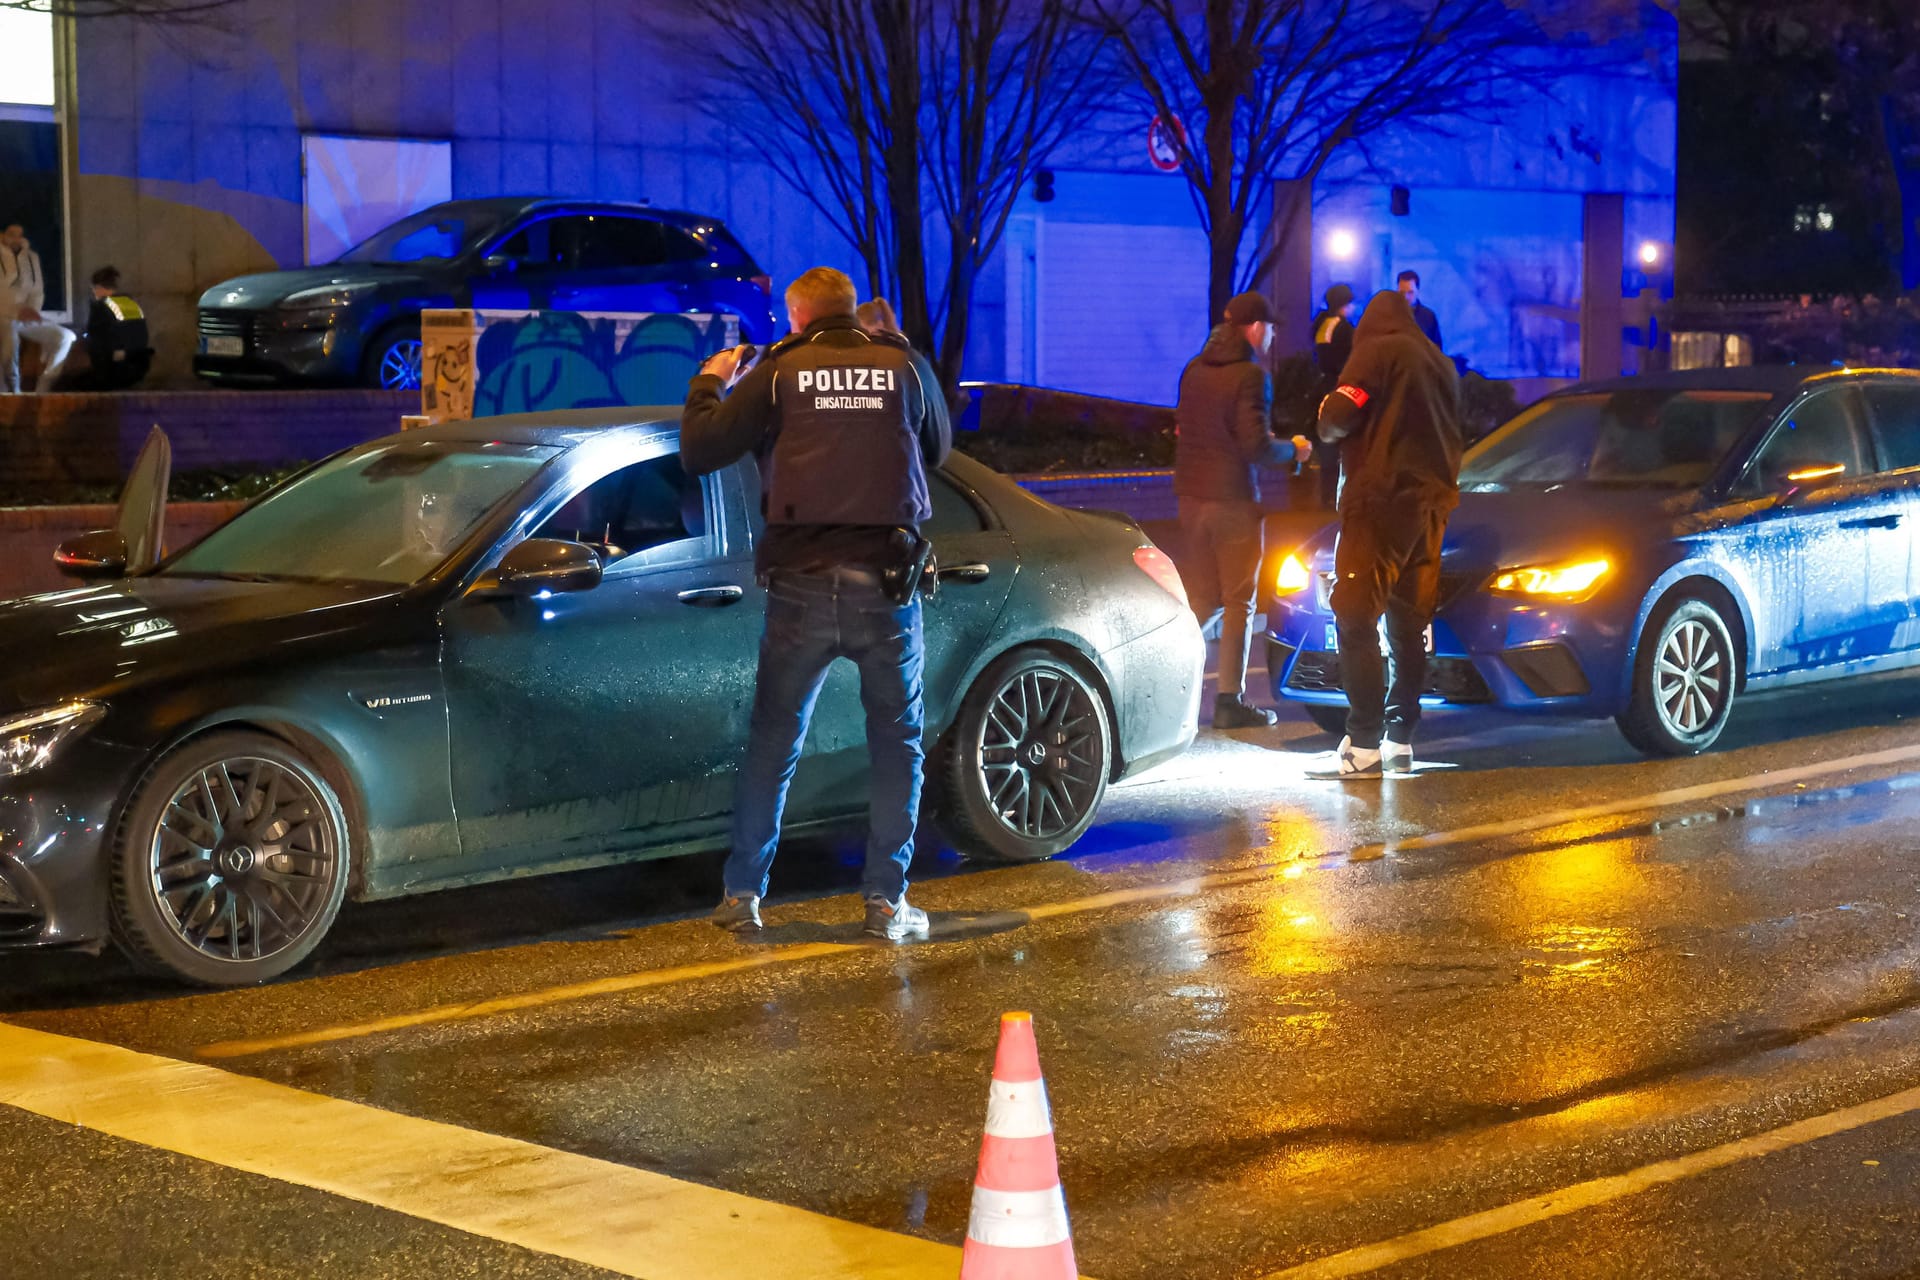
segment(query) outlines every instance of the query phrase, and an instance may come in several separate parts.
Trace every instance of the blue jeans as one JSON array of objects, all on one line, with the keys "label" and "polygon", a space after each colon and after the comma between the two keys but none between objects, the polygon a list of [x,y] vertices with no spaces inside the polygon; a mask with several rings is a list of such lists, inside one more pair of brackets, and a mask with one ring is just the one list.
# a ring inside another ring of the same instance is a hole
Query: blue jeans
[{"label": "blue jeans", "polygon": [[747,752],[736,792],[730,853],[722,873],[728,897],[765,896],[777,847],[782,814],[818,696],[832,661],[846,657],[858,666],[871,760],[870,823],[862,892],[897,902],[905,893],[923,778],[923,625],[919,599],[900,607],[882,594],[877,573],[838,568],[815,576],[776,572],[770,584]]}]

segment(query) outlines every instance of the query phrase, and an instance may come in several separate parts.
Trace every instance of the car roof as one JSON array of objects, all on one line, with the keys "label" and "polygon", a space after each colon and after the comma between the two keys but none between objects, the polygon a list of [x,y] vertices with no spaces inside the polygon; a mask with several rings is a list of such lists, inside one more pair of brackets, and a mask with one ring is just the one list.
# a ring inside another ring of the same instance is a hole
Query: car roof
[{"label": "car roof", "polygon": [[432,207],[439,209],[466,211],[493,211],[515,217],[537,211],[581,213],[591,214],[600,213],[644,216],[687,228],[724,225],[717,217],[681,210],[660,208],[636,202],[580,200],[533,196],[504,196],[453,200]]},{"label": "car roof", "polygon": [[1807,365],[1775,365],[1654,372],[1627,377],[1594,380],[1570,386],[1555,394],[1570,394],[1643,390],[1674,390],[1757,391],[1783,397],[1806,383],[1874,375],[1895,376],[1920,379],[1920,371],[1899,369],[1855,368]]},{"label": "car roof", "polygon": [[627,432],[643,438],[677,431],[682,407],[673,405],[560,410],[448,421],[384,437],[388,441],[498,442],[552,446],[570,449],[613,432]]}]

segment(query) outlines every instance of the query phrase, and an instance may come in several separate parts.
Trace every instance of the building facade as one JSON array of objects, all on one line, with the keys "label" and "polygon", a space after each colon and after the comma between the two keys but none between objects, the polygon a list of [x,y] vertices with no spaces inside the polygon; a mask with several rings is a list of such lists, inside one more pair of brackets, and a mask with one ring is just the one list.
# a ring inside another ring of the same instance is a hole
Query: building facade
[{"label": "building facade", "polygon": [[[238,0],[211,24],[184,26],[101,18],[44,27],[54,104],[29,104],[22,138],[57,160],[66,216],[52,231],[69,282],[112,262],[149,310],[162,379],[185,380],[199,292],[234,274],[325,259],[360,230],[439,197],[529,194],[644,201],[722,218],[778,282],[817,262],[855,267],[839,233],[700,106],[700,75],[677,54],[675,8],[622,0]],[[1648,60],[1606,77],[1569,77],[1550,99],[1518,104],[1496,124],[1461,120],[1442,146],[1430,135],[1380,136],[1315,187],[1311,233],[1300,239],[1292,295],[1350,282],[1363,297],[1406,266],[1420,271],[1452,351],[1493,376],[1564,377],[1579,371],[1583,277],[1615,251],[1662,288],[1673,243],[1675,113],[1671,37],[1657,36]],[[1153,167],[1144,113],[1134,129],[1110,129],[1056,159],[1051,200],[1024,193],[979,293],[966,374],[1168,403],[1181,366],[1206,336],[1205,243],[1184,181]],[[1620,198],[1624,238],[1593,254],[1591,196]],[[1288,314],[1305,314],[1313,298],[1287,296]],[[1409,194],[1396,214],[1393,187]]]}]

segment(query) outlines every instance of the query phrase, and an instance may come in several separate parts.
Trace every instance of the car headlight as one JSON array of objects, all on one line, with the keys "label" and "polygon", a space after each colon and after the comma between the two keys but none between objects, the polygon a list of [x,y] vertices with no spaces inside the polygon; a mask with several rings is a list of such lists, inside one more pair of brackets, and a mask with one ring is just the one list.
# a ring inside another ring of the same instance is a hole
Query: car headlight
[{"label": "car headlight", "polygon": [[1295,594],[1308,588],[1311,583],[1311,577],[1308,567],[1297,554],[1288,554],[1280,564],[1275,577],[1275,592],[1280,595]]},{"label": "car headlight", "polygon": [[283,311],[337,310],[348,306],[377,288],[376,283],[330,285],[301,291],[287,296],[276,305]]},{"label": "car headlight", "polygon": [[1609,559],[1597,557],[1546,565],[1519,567],[1503,570],[1495,576],[1490,589],[1496,593],[1577,602],[1590,598],[1613,570]]},{"label": "car headlight", "polygon": [[81,701],[20,715],[0,722],[0,779],[27,773],[46,765],[64,741],[100,718],[105,709],[97,704]]}]

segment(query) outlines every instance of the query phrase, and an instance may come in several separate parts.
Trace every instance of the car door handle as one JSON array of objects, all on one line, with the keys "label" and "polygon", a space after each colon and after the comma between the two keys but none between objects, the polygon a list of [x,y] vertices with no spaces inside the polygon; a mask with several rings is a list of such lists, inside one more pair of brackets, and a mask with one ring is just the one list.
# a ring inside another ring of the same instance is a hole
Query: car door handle
[{"label": "car door handle", "polygon": [[1839,527],[1845,529],[1891,529],[1899,527],[1903,519],[1902,514],[1894,513],[1872,517],[1865,517],[1840,521]]},{"label": "car door handle", "polygon": [[678,593],[678,600],[682,603],[698,607],[721,607],[739,603],[744,597],[744,590],[735,584],[691,589]]},{"label": "car door handle", "polygon": [[982,562],[971,562],[940,567],[937,572],[937,576],[940,581],[952,580],[972,584],[986,581],[991,575],[991,566]]}]

